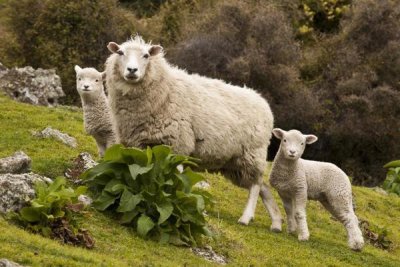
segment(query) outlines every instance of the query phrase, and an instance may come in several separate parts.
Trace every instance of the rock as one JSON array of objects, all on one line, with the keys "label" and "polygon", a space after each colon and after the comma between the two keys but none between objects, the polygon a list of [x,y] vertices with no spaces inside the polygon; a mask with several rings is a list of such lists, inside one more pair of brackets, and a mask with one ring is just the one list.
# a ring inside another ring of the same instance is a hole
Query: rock
[{"label": "rock", "polygon": [[43,181],[49,183],[53,182],[49,178],[32,173],[27,173],[23,174],[0,174],[0,212],[3,213],[10,211],[16,211],[22,208],[24,205],[35,197],[34,184],[38,181]]},{"label": "rock", "polygon": [[0,259],[0,267],[23,267],[23,266],[17,263],[10,261],[6,259]]},{"label": "rock", "polygon": [[22,151],[16,151],[12,156],[0,159],[0,173],[12,173],[16,174],[21,173],[26,173],[30,171],[31,164],[31,160],[29,156],[28,156]]},{"label": "rock", "polygon": [[68,179],[72,180],[76,183],[80,183],[79,177],[83,172],[97,165],[98,163],[92,159],[91,155],[87,152],[81,152],[73,161],[73,165],[71,168],[67,169],[65,173],[64,174]]},{"label": "rock", "polygon": [[82,203],[83,204],[85,205],[83,206],[88,206],[92,204],[93,203],[93,199],[86,195],[82,195],[78,196],[78,201]]},{"label": "rock", "polygon": [[75,138],[70,136],[67,134],[61,132],[61,131],[54,129],[49,126],[40,132],[37,132],[33,133],[36,137],[47,138],[54,138],[58,140],[71,147],[76,148],[77,146],[77,142]]},{"label": "rock", "polygon": [[212,247],[208,246],[207,246],[203,248],[191,248],[192,252],[198,256],[199,256],[209,261],[224,265],[227,264],[227,260],[225,256],[219,255],[214,251],[213,251]]},{"label": "rock", "polygon": [[208,182],[204,181],[201,181],[197,183],[194,185],[194,187],[207,190],[208,189],[210,188],[210,184]]},{"label": "rock", "polygon": [[66,96],[61,87],[61,78],[56,74],[55,69],[35,69],[29,66],[28,67],[7,69],[1,63],[0,68],[0,90],[2,90],[12,98],[19,101],[36,105],[52,106],[57,105],[59,98]]}]

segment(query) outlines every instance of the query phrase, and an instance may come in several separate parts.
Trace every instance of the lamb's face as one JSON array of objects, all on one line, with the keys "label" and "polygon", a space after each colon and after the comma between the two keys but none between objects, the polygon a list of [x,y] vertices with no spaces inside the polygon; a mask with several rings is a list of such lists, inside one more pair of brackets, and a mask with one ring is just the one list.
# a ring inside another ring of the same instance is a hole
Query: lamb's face
[{"label": "lamb's face", "polygon": [[107,47],[113,53],[118,54],[117,60],[118,70],[121,76],[126,81],[130,83],[137,83],[141,81],[145,75],[147,69],[151,61],[152,57],[158,54],[162,51],[162,47],[157,45],[150,46],[152,45],[137,44],[131,41],[129,41],[121,45],[119,45],[113,42],[110,42]]},{"label": "lamb's face", "polygon": [[280,149],[286,159],[295,160],[299,159],[302,155],[305,149],[305,145],[314,143],[318,138],[314,135],[303,135],[300,131],[296,130],[285,131],[276,127],[273,131],[274,136],[281,140]]},{"label": "lamb's face", "polygon": [[77,89],[77,90],[80,95],[85,95],[101,93],[103,89],[103,81],[105,78],[105,72],[101,73],[96,70],[97,69],[91,68],[80,68],[77,64],[75,67],[77,81],[76,79]]}]

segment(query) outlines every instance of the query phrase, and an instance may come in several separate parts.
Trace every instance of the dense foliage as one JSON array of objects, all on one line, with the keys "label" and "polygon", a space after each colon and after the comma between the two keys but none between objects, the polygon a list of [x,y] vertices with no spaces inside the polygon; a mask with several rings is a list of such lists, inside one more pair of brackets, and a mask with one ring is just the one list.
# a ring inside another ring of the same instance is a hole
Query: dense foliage
[{"label": "dense foliage", "polygon": [[42,234],[43,236],[58,239],[65,243],[85,246],[89,248],[93,247],[94,242],[86,230],[80,228],[75,214],[84,209],[84,205],[78,201],[78,197],[86,192],[86,186],[81,186],[75,189],[66,186],[66,180],[62,177],[58,177],[49,186],[44,182],[38,182],[35,186],[36,198],[32,200],[28,206],[23,208],[11,217],[27,229],[33,232]]},{"label": "dense foliage", "polygon": [[178,245],[195,245],[201,235],[211,236],[211,232],[208,230],[204,214],[206,206],[211,203],[210,194],[198,189],[193,189],[193,185],[205,179],[199,174],[194,172],[187,166],[181,174],[177,169],[178,165],[196,165],[192,158],[171,153],[171,148],[166,146],[157,146],[143,150],[132,148],[124,148],[120,145],[115,145],[107,150],[101,163],[84,173],[81,177],[96,191],[96,197],[94,205],[99,211],[110,210],[115,211],[120,217],[120,222],[134,227],[140,237],[150,237],[163,242],[167,242]]},{"label": "dense foliage", "polygon": [[388,163],[383,167],[388,169],[386,177],[386,179],[383,184],[383,188],[388,192],[390,193],[394,193],[400,196],[400,160],[396,160]]}]

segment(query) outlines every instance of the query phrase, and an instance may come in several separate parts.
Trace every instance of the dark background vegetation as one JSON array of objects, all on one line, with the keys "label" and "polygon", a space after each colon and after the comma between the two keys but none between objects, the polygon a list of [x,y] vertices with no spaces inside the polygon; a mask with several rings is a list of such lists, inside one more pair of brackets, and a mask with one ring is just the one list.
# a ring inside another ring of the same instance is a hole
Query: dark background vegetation
[{"label": "dark background vegetation", "polygon": [[[399,1],[385,0],[244,0],[154,0],[76,0],[68,1],[0,0],[0,62],[9,67],[28,65],[45,68],[56,68],[63,81],[63,88],[67,95],[65,104],[80,104],[75,88],[74,65],[93,66],[101,70],[108,53],[105,45],[110,41],[122,42],[137,31],[148,40],[161,43],[165,47],[169,61],[189,71],[254,88],[268,100],[275,114],[276,126],[285,129],[295,128],[307,133],[313,133],[319,136],[319,141],[308,148],[305,157],[334,162],[344,169],[353,179],[354,184],[372,186],[380,184],[384,178],[383,164],[399,157],[400,121],[400,6]],[[270,148],[270,159],[274,157],[278,144],[275,139]]]}]

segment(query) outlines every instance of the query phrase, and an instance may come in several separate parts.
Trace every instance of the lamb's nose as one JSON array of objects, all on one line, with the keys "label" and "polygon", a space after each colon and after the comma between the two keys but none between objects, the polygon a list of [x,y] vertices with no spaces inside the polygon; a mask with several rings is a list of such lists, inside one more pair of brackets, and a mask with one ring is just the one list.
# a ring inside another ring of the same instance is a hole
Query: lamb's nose
[{"label": "lamb's nose", "polygon": [[90,87],[88,85],[84,85],[84,88],[87,89]]},{"label": "lamb's nose", "polygon": [[289,150],[290,154],[294,155],[296,151],[292,150]]},{"label": "lamb's nose", "polygon": [[127,69],[130,73],[134,73],[139,69],[135,68],[127,68]]}]

